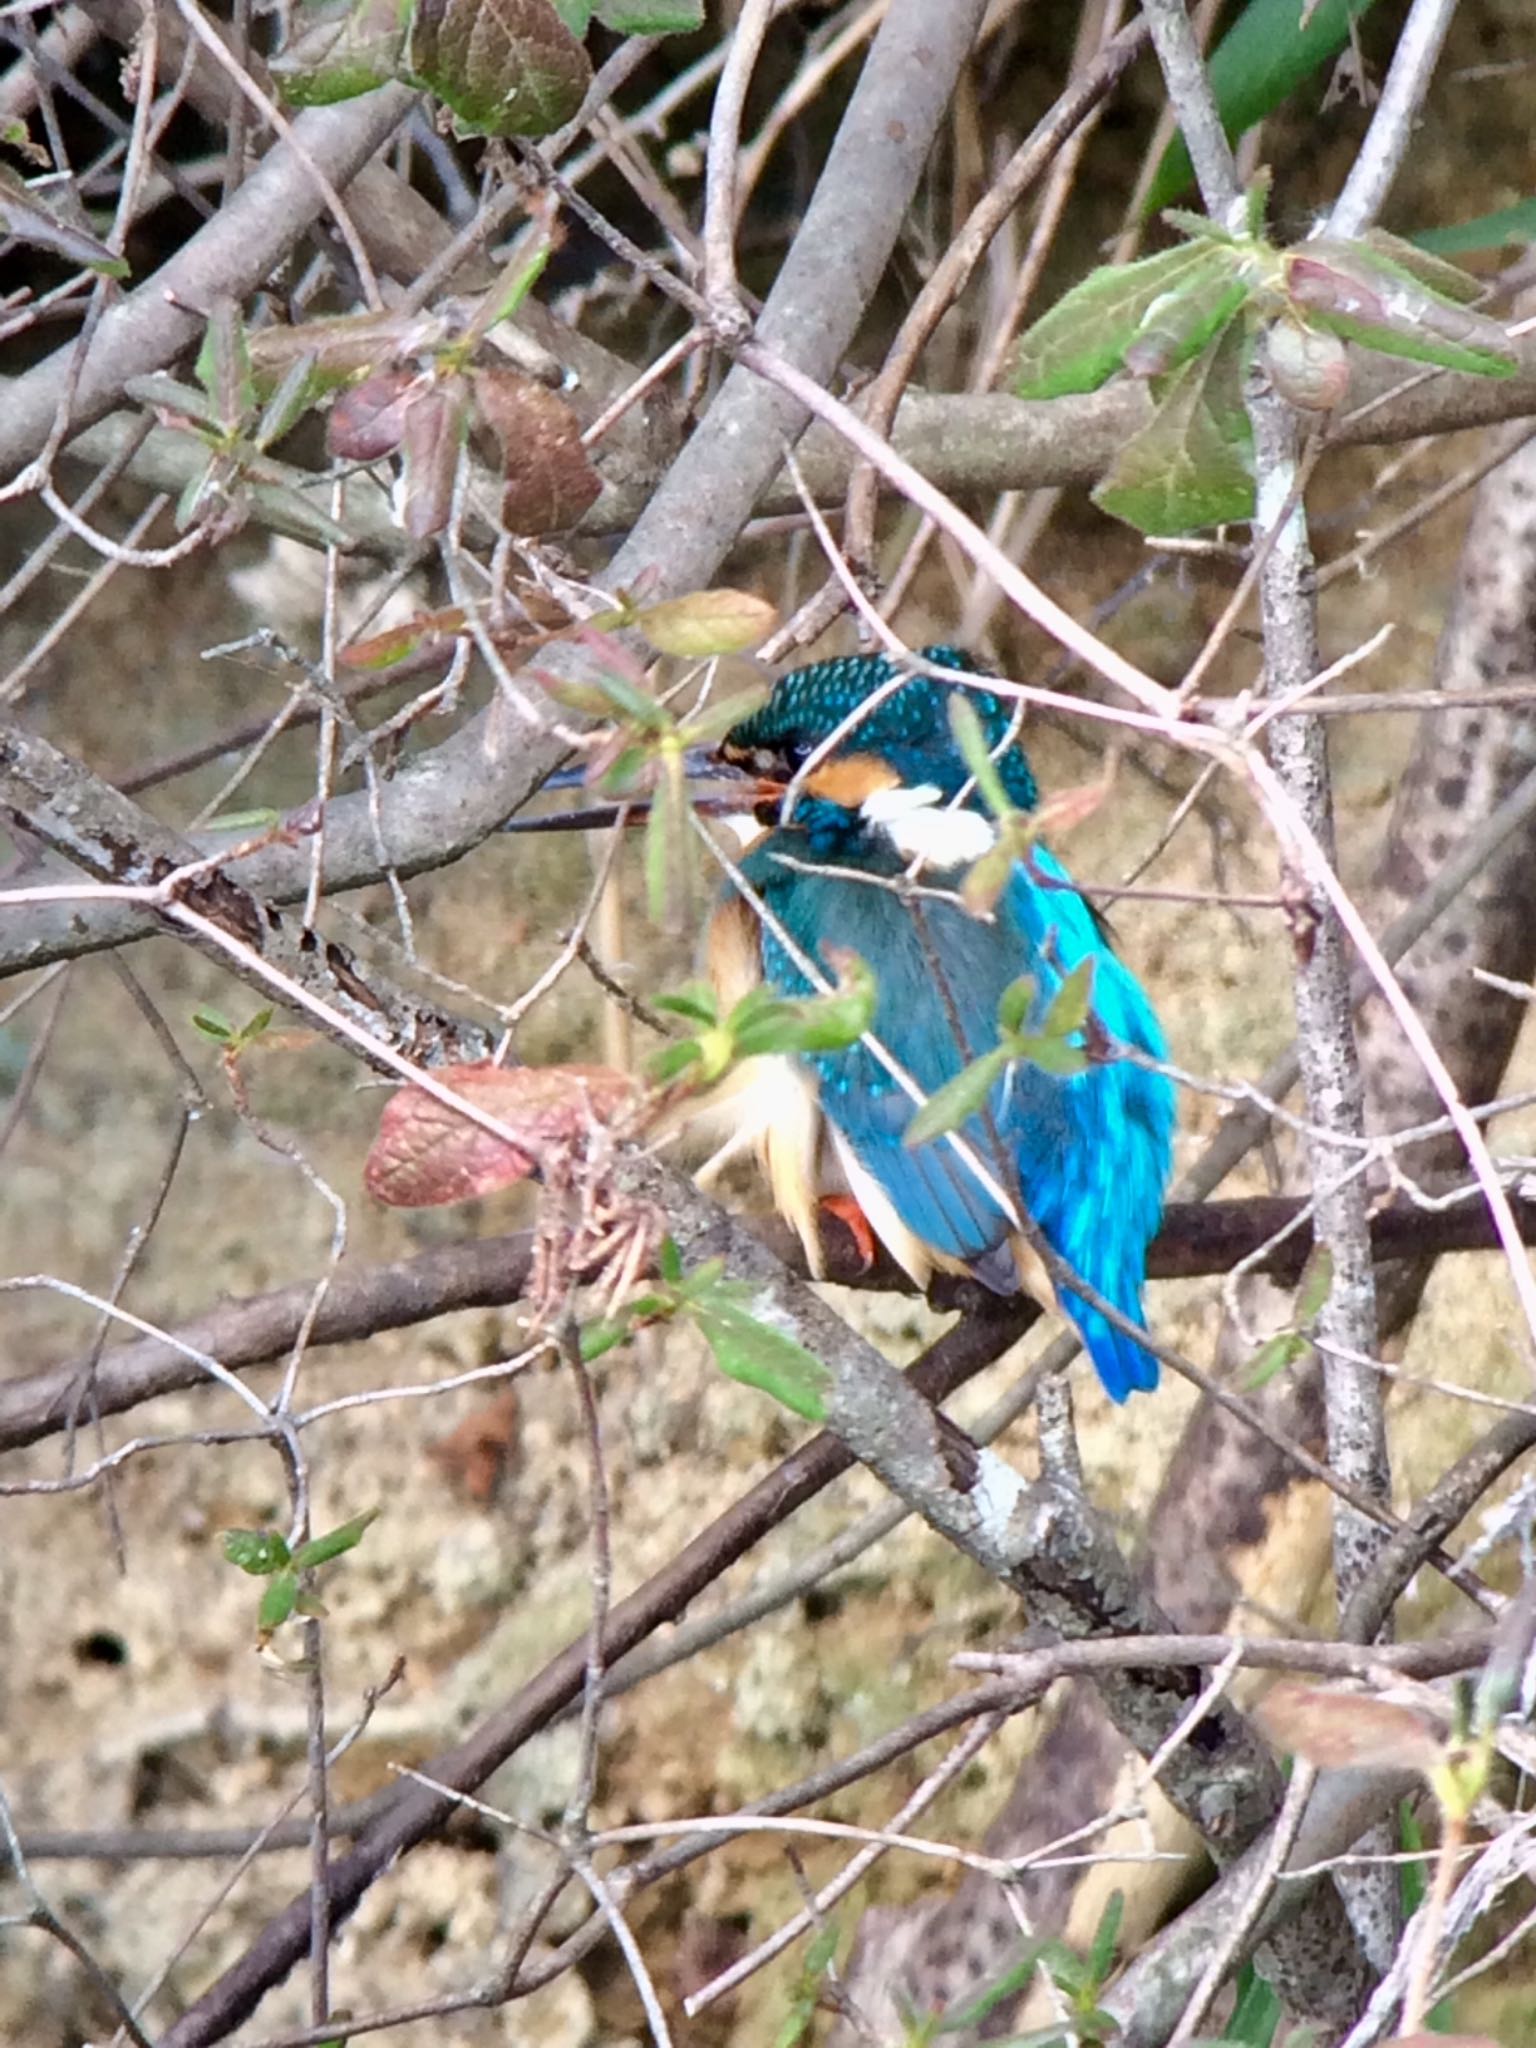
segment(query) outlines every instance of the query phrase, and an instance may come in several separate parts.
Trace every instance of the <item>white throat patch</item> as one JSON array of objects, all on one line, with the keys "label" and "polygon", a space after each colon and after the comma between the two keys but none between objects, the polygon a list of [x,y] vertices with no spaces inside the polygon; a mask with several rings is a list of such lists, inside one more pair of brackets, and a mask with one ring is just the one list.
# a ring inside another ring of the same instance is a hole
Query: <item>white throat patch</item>
[{"label": "white throat patch", "polygon": [[992,848],[997,837],[992,823],[975,809],[947,807],[941,789],[928,783],[911,788],[899,787],[876,790],[861,804],[860,815],[866,822],[883,828],[898,852],[908,859],[919,858],[936,868],[946,869],[974,863]]}]

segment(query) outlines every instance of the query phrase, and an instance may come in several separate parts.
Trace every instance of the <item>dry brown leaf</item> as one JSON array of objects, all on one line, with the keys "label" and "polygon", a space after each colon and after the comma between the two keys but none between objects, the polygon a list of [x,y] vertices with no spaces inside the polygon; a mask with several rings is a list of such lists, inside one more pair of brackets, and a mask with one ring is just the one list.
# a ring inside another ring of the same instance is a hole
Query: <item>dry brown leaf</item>
[{"label": "dry brown leaf", "polygon": [[569,406],[553,391],[519,371],[498,368],[475,372],[473,382],[478,416],[495,439],[505,482],[501,519],[510,532],[526,537],[569,528],[590,506],[601,492],[601,481],[582,447],[580,426]]}]

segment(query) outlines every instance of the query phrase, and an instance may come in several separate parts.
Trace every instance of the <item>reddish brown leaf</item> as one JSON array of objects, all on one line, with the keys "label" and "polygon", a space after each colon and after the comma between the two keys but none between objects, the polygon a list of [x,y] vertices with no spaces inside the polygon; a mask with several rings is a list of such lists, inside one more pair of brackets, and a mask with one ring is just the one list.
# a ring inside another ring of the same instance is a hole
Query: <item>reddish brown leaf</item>
[{"label": "reddish brown leaf", "polygon": [[612,1122],[634,1097],[631,1078],[611,1068],[581,1065],[506,1068],[488,1061],[440,1068],[435,1078],[506,1128],[518,1142],[496,1136],[421,1089],[408,1086],[388,1101],[365,1167],[365,1183],[374,1197],[391,1206],[437,1206],[470,1199],[529,1178],[553,1146],[577,1146],[593,1125]]},{"label": "reddish brown leaf", "polygon": [[467,630],[466,613],[462,607],[454,606],[442,610],[420,612],[384,631],[348,645],[340,650],[338,660],[346,668],[367,671],[391,668],[416,656],[442,653]]},{"label": "reddish brown leaf", "polygon": [[550,0],[417,0],[408,57],[415,74],[448,105],[468,129],[491,135],[546,135],[575,114],[591,81],[591,66],[582,45],[561,20]]},{"label": "reddish brown leaf", "polygon": [[427,1454],[451,1483],[460,1486],[469,1498],[484,1504],[494,1500],[517,1445],[519,1406],[516,1390],[507,1386],[488,1402],[481,1404],[446,1436],[430,1445]]},{"label": "reddish brown leaf", "polygon": [[405,531],[412,539],[425,540],[441,532],[448,523],[466,421],[466,399],[461,379],[445,379],[416,396],[406,410],[402,443],[403,469],[400,518]]},{"label": "reddish brown leaf", "polygon": [[1099,780],[1087,784],[1059,789],[1041,802],[1030,821],[1043,837],[1065,836],[1094,816],[1109,794],[1112,772]]},{"label": "reddish brown leaf", "polygon": [[348,461],[371,462],[393,453],[402,440],[410,404],[423,388],[421,376],[414,372],[401,369],[376,373],[342,393],[333,405],[327,424],[327,450],[331,456]]},{"label": "reddish brown leaf", "polygon": [[534,536],[571,527],[601,492],[601,481],[582,447],[579,424],[568,405],[553,391],[520,372],[506,368],[477,371],[473,380],[477,415],[495,440],[506,485],[502,508],[503,523],[514,534]]},{"label": "reddish brown leaf", "polygon": [[1283,1750],[1299,1755],[1319,1768],[1403,1768],[1426,1772],[1440,1760],[1444,1743],[1430,1721],[1410,1706],[1361,1694],[1287,1682],[1277,1685],[1264,1700],[1257,1717],[1268,1738]]}]

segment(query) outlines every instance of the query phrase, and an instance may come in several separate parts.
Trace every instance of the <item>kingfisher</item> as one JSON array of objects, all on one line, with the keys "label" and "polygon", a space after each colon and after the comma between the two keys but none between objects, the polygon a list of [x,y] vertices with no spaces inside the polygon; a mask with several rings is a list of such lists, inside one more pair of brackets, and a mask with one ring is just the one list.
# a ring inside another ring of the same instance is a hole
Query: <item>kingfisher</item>
[{"label": "kingfisher", "polygon": [[[799,1234],[812,1275],[821,1271],[820,1206],[856,1212],[920,1288],[938,1271],[968,1274],[999,1295],[1040,1291],[1041,1266],[1024,1218],[1070,1271],[1140,1329],[1147,1248],[1159,1224],[1175,1119],[1169,1078],[1126,1053],[1165,1061],[1164,1037],[1146,992],[1115,953],[1105,923],[1043,844],[1014,862],[991,914],[971,914],[958,892],[966,874],[997,843],[997,824],[975,787],[951,728],[949,697],[959,687],[976,714],[1008,799],[1022,812],[1036,807],[1037,785],[1017,732],[1017,704],[972,680],[954,686],[877,654],[822,660],[781,676],[767,701],[726,733],[719,755],[766,793],[752,838],[710,920],[705,952],[723,1009],[760,982],[790,998],[816,993],[811,967],[830,982],[845,950],[872,969],[877,993],[870,1032],[845,1051],[763,1057],[735,1095],[736,1140],[758,1149],[777,1207]],[[904,1141],[917,1103],[1000,1042],[999,1004],[1022,976],[1034,985],[1024,1029],[1037,1029],[1068,974],[1092,962],[1087,1065],[1066,1075],[1017,1059],[1005,1066],[984,1106],[955,1132],[912,1147]],[[1053,1290],[1113,1401],[1157,1384],[1156,1357],[1063,1282]],[[929,668],[985,678],[962,651],[942,644],[921,650]]]}]

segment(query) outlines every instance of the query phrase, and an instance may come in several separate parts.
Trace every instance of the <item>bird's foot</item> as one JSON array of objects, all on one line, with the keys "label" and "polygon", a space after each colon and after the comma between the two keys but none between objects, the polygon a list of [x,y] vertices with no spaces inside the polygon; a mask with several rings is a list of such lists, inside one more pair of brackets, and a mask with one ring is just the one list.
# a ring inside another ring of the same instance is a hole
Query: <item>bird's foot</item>
[{"label": "bird's foot", "polygon": [[875,1266],[878,1256],[878,1244],[868,1218],[853,1195],[844,1192],[822,1196],[817,1208],[836,1218],[851,1236],[859,1256],[861,1272],[868,1273]]}]

